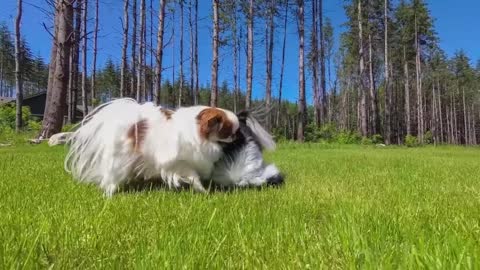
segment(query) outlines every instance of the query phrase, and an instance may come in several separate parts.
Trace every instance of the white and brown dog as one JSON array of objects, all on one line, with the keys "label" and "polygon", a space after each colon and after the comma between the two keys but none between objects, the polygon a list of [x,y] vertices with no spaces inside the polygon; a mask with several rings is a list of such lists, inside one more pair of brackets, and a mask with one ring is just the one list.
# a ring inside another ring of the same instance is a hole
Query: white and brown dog
[{"label": "white and brown dog", "polygon": [[221,143],[229,143],[233,141],[239,127],[238,117],[232,112],[222,109],[203,106],[197,106],[182,108],[175,111],[166,110],[151,103],[139,104],[134,99],[118,99],[98,107],[86,117],[82,123],[69,139],[70,148],[65,161],[65,168],[78,180],[98,184],[104,191],[106,196],[110,196],[117,191],[118,187],[132,179],[139,178],[149,179],[160,178],[171,188],[177,188],[186,183],[192,186],[196,192],[206,192],[200,179],[209,179],[214,168],[214,164],[222,157],[223,151]]}]

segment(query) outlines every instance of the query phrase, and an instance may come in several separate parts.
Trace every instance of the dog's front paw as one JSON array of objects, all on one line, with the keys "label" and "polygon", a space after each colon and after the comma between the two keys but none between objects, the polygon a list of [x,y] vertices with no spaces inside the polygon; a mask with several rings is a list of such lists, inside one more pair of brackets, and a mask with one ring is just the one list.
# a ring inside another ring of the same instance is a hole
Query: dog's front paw
[{"label": "dog's front paw", "polygon": [[104,197],[109,198],[111,198],[116,191],[117,189],[117,185],[113,184],[109,184],[104,187]]}]

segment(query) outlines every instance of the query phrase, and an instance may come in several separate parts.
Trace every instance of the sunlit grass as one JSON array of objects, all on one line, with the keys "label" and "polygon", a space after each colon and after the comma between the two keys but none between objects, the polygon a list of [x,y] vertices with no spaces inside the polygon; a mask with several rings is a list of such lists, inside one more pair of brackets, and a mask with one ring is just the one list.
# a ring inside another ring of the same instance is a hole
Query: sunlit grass
[{"label": "sunlit grass", "polygon": [[280,145],[276,152],[267,154],[267,159],[276,163],[287,176],[285,187],[259,190],[243,190],[226,193],[218,192],[207,195],[161,190],[121,193],[110,199],[104,199],[97,187],[76,183],[63,170],[64,147],[18,146],[0,149],[0,269],[50,267],[66,269],[81,268],[161,269],[166,268],[295,268],[299,269],[392,268],[479,268],[480,262],[480,149],[453,147],[429,148],[381,148],[356,146],[308,145]]}]

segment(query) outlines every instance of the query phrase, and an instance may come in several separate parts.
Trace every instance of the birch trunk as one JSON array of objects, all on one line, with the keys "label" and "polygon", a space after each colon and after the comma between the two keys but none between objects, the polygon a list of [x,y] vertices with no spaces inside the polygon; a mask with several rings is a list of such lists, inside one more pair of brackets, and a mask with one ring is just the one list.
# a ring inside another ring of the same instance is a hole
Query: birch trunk
[{"label": "birch trunk", "polygon": [[156,101],[157,105],[161,105],[161,94],[162,72],[163,50],[164,28],[165,14],[165,10],[166,0],[160,0],[160,3],[158,19],[157,42],[156,54],[155,61],[156,59],[154,82],[154,92],[156,96]]},{"label": "birch trunk", "polygon": [[98,40],[99,16],[99,0],[95,0],[95,17],[94,36],[93,53],[92,64],[91,85],[91,101],[92,107],[96,105],[97,101],[96,100],[96,88],[95,84],[96,78],[96,74],[97,54],[98,50],[97,46]]},{"label": "birch trunk", "polygon": [[21,35],[20,31],[22,16],[23,5],[22,0],[17,0],[17,14],[15,20],[15,70],[16,92],[16,132],[19,133],[23,127],[22,118],[23,89],[22,68],[21,61],[22,63],[21,40]]},{"label": "birch trunk", "polygon": [[83,113],[83,117],[85,117],[88,113],[88,108],[87,85],[87,53],[88,49],[87,44],[88,46],[87,29],[88,4],[88,0],[83,0],[82,26],[83,28],[82,37],[83,35],[82,52],[82,91]]},{"label": "birch trunk", "polygon": [[298,58],[299,62],[299,86],[298,109],[298,117],[297,140],[303,143],[304,139],[304,130],[306,123],[306,110],[305,87],[304,60],[304,0],[297,0],[298,31],[299,39],[299,54]]},{"label": "birch trunk", "polygon": [[282,89],[283,85],[284,69],[285,60],[286,44],[287,31],[288,15],[288,1],[286,1],[285,13],[284,22],[284,32],[282,48],[282,56],[280,73],[279,90],[278,103],[278,107],[276,121],[276,126],[279,126],[280,122],[280,115],[282,108]]},{"label": "birch trunk", "polygon": [[255,1],[251,0],[249,2],[249,9],[247,19],[248,34],[247,35],[247,85],[246,98],[245,107],[247,110],[250,109],[251,104],[252,88],[253,66],[253,41],[254,9],[253,5]]},{"label": "birch trunk", "polygon": [[122,55],[121,72],[120,93],[120,97],[122,97],[126,96],[127,88],[126,82],[127,68],[127,53],[128,43],[129,21],[129,11],[128,13],[129,0],[124,0],[124,6],[123,13],[124,11],[123,18],[124,16],[123,29],[123,34]]},{"label": "birch trunk", "polygon": [[360,82],[359,93],[360,106],[359,107],[360,129],[362,136],[368,136],[368,124],[366,104],[366,94],[364,72],[365,67],[364,66],[364,60],[363,37],[362,14],[362,5],[361,1],[358,1],[357,9],[358,15],[358,23],[359,31],[358,36],[359,40],[359,78]]},{"label": "birch trunk", "polygon": [[218,102],[218,44],[219,40],[218,39],[219,29],[218,14],[218,10],[219,0],[212,0],[213,8],[213,29],[212,46],[212,50],[213,58],[211,68],[211,89],[210,106],[216,107]]}]

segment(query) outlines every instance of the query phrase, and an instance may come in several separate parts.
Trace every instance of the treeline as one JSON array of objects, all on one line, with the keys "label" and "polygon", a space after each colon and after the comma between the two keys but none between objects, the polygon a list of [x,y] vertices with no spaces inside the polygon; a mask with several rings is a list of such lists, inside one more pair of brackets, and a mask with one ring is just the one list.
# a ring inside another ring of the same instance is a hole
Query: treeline
[{"label": "treeline", "polygon": [[[14,97],[15,91],[15,47],[13,35],[5,22],[0,22],[0,96],[9,97]],[[46,90],[48,77],[48,65],[40,56],[36,56],[32,54],[30,47],[26,41],[22,38],[21,42],[22,66],[22,74],[25,79],[24,83],[24,94],[29,95],[34,94]]]},{"label": "treeline", "polygon": [[[54,5],[55,16],[48,84],[49,92],[42,135],[48,136],[61,128],[64,120],[56,116],[60,112],[68,110],[68,122],[75,120],[76,105],[81,105],[85,115],[92,106],[115,97],[132,97],[142,102],[147,100],[172,107],[205,104],[224,107],[235,111],[263,106],[265,126],[278,136],[301,141],[329,140],[333,133],[389,144],[426,143],[477,144],[478,138],[480,62],[475,68],[466,54],[460,50],[450,59],[441,48],[433,23],[433,19],[424,0],[344,0],[344,9],[348,19],[338,45],[334,44],[334,28],[329,18],[324,16],[323,0],[261,0],[212,0],[210,14],[199,14],[199,0],[163,0],[153,1],[139,0],[123,0],[122,37],[121,60],[119,64],[109,60],[98,70],[96,61],[98,52],[97,43],[99,36],[99,11],[102,7],[98,0],[78,0],[71,3],[67,1],[56,1]],[[210,20],[212,32],[211,41],[212,47],[211,76],[208,84],[199,83],[198,26],[200,19]],[[297,101],[285,100],[286,91],[283,87],[285,65],[298,67]],[[295,25],[298,39],[297,61],[293,63],[285,61],[285,49],[292,39],[287,37],[289,25]],[[222,71],[233,75],[227,82],[218,83],[219,53],[231,59],[232,67],[224,67]],[[252,100],[253,73],[264,80],[263,100]],[[167,49],[174,56],[170,63],[164,63],[164,55]],[[280,67],[279,74],[273,74],[273,64]],[[92,59],[92,66],[86,67],[87,59]]]},{"label": "treeline", "polygon": [[371,136],[375,134],[381,134],[387,143],[404,143],[406,136],[416,136],[420,144],[425,142],[426,135],[436,143],[469,144],[477,144],[478,140],[479,99],[478,92],[480,85],[480,63],[474,69],[468,56],[460,49],[452,58],[448,58],[440,46],[433,24],[433,20],[424,0],[401,1],[395,6],[386,1],[351,1],[344,6],[348,17],[346,33],[342,33],[337,72],[337,78],[340,91],[332,105],[335,109],[335,121],[339,128],[359,131],[364,136]]}]

